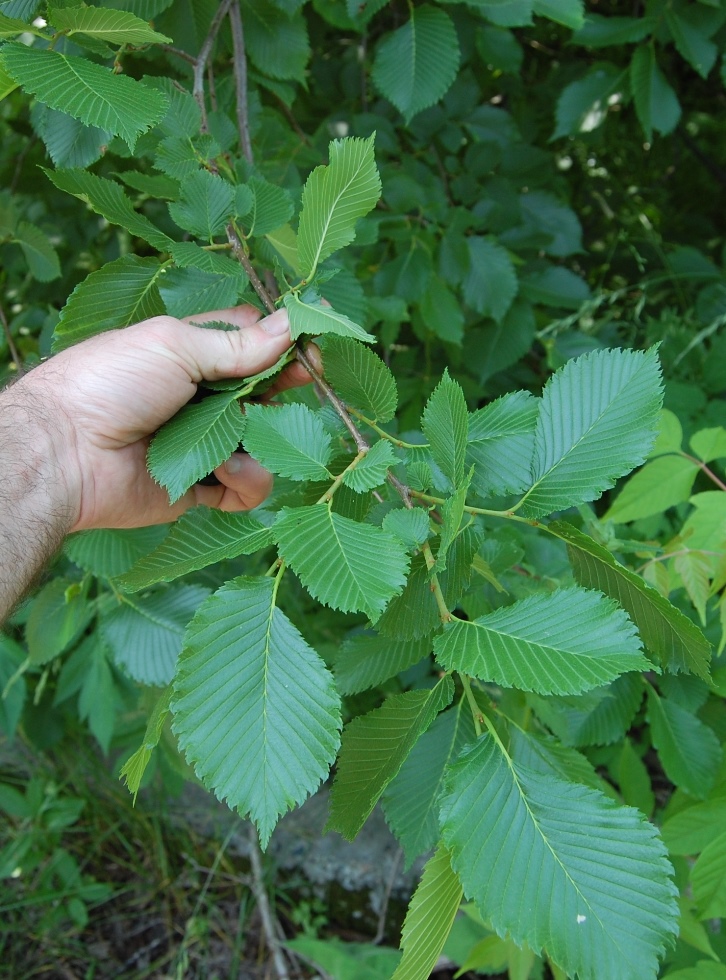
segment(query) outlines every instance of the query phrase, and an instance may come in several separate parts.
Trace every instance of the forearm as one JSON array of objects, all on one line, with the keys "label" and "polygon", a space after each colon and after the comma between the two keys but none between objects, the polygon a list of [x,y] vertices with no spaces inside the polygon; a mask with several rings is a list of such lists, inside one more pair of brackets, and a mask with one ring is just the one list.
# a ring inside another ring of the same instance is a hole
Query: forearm
[{"label": "forearm", "polygon": [[68,427],[57,407],[45,402],[42,382],[37,384],[31,375],[0,393],[0,623],[5,619],[38,573],[57,550],[75,520],[73,493],[59,456],[68,440]]}]

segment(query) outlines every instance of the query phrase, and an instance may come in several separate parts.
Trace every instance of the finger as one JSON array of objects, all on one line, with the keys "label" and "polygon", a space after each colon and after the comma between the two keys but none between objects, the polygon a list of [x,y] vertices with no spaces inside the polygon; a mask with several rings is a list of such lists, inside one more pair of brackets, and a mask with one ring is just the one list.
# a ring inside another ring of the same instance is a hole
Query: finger
[{"label": "finger", "polygon": [[214,487],[195,486],[194,491],[198,503],[228,511],[250,510],[260,505],[270,494],[273,484],[273,476],[256,461],[246,453],[236,453],[213,472],[220,481],[220,486]]},{"label": "finger", "polygon": [[[300,362],[296,361],[285,367],[265,393],[265,400],[284,390],[305,385],[313,380],[311,376]],[[321,374],[324,373],[319,349],[313,344],[308,344],[305,351],[314,368]]]}]

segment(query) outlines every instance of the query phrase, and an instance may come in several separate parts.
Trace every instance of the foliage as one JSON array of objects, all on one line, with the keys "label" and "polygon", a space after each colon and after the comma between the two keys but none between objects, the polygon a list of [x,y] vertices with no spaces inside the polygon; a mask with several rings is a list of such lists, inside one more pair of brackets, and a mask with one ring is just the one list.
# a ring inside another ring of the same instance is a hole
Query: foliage
[{"label": "foliage", "polygon": [[[89,6],[8,0],[0,13],[4,193],[1,198],[6,374],[94,334],[163,313],[188,318],[240,302],[288,310],[295,345],[269,372],[207,385],[150,442],[148,470],[175,501],[240,445],[278,477],[272,497],[251,516],[191,510],[170,529],[89,532],[70,539],[53,575],[12,619],[0,641],[2,727],[45,748],[57,742],[68,714],[84,719],[104,754],[115,753],[131,792],[143,791],[158,767],[185,771],[254,822],[265,845],[279,817],[314,791],[335,765],[329,827],[354,837],[378,801],[409,862],[430,853],[404,925],[401,957],[387,950],[350,951],[307,937],[299,950],[342,976],[365,960],[372,974],[424,980],[445,948],[462,968],[527,976],[643,978],[688,973],[725,954],[707,922],[725,916],[722,768],[726,566],[723,229],[713,206],[724,146],[708,97],[723,83],[726,12],[717,1],[651,0],[639,14],[618,2],[605,14],[578,0],[460,3],[198,3],[110,0]],[[316,389],[260,401],[272,378],[317,337],[324,369]],[[140,698],[147,718],[133,748],[120,737]]]}]

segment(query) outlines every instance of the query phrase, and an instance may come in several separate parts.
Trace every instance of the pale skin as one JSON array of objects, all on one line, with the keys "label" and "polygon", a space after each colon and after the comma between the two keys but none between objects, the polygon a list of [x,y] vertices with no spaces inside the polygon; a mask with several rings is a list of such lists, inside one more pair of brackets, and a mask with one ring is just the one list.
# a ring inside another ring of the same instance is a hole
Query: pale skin
[{"label": "pale skin", "polygon": [[[188,318],[196,323],[220,320],[238,325],[238,332],[203,329],[165,315],[91,338],[52,357],[0,394],[0,621],[4,619],[69,532],[98,528],[133,528],[172,521],[190,507],[200,504],[228,511],[250,510],[268,497],[273,477],[248,455],[237,453],[215,470],[220,486],[194,486],[172,506],[165,490],[153,482],[146,469],[146,452],[151,435],[193,397],[199,381],[249,376],[273,364],[291,344],[286,311],[280,310],[264,319],[253,307],[243,306]],[[270,393],[310,382],[310,376],[294,361],[281,373]]]}]

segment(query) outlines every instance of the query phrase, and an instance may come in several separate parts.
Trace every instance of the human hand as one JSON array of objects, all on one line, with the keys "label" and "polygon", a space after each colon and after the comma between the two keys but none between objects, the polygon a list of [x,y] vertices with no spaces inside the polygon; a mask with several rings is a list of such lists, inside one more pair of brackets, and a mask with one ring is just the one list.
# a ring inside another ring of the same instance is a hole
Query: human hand
[{"label": "human hand", "polygon": [[[237,453],[215,471],[220,486],[194,486],[172,506],[165,489],[154,482],[146,470],[146,451],[152,434],[194,396],[199,381],[249,376],[273,364],[291,343],[286,310],[264,318],[250,305],[212,312],[182,320],[162,315],[124,329],[101,334],[63,352],[38,367],[16,386],[32,385],[59,428],[53,439],[63,480],[68,489],[73,531],[104,527],[131,528],[170,521],[197,503],[230,511],[251,509],[261,503],[271,491],[272,476],[248,455]],[[294,361],[283,370],[271,392],[311,381],[301,364]],[[217,320],[238,324],[239,332],[202,329],[189,324]]]}]

